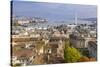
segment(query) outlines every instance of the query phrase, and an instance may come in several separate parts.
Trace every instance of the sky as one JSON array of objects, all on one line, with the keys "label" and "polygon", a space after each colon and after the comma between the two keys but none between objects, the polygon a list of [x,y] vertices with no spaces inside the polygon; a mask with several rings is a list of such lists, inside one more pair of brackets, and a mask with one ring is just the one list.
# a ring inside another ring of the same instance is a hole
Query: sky
[{"label": "sky", "polygon": [[34,17],[38,17],[45,18],[50,21],[52,20],[53,21],[65,21],[69,19],[71,19],[75,17],[75,14],[77,14],[77,17],[80,18],[93,18],[97,17],[97,6],[93,5],[83,5],[71,4],[57,3],[53,3],[41,2],[27,1],[23,1],[13,0],[13,8],[12,6],[13,11],[13,15],[15,16],[19,16]]}]

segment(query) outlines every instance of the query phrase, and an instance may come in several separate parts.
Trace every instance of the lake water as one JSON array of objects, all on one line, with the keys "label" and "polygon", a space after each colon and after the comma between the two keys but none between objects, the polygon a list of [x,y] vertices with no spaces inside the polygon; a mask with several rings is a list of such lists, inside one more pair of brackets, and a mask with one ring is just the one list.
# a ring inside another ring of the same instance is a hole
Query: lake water
[{"label": "lake water", "polygon": [[[73,20],[69,20],[67,21],[63,21],[59,22],[61,21],[57,22],[51,22],[43,23],[39,23],[35,25],[36,24],[29,25],[32,27],[42,27],[53,26],[66,25],[71,24],[75,24],[75,21]],[[76,22],[79,24],[91,24],[91,21],[79,20]]]}]

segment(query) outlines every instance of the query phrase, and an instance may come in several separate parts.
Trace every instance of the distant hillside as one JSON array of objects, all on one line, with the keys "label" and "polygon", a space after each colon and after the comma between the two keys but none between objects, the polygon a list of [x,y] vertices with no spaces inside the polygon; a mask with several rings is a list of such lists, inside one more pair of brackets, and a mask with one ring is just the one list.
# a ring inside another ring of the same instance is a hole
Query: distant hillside
[{"label": "distant hillside", "polygon": [[97,18],[83,18],[85,19],[80,19],[82,20],[93,21],[97,21]]}]

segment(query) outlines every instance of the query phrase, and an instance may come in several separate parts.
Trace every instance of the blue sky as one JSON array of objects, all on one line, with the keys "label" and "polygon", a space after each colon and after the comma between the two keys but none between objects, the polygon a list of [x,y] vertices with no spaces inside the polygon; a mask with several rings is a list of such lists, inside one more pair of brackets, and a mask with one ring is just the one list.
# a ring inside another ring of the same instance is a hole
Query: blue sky
[{"label": "blue sky", "polygon": [[97,17],[97,13],[96,15],[97,10],[97,6],[91,5],[83,5],[69,4],[54,3],[39,2],[35,2],[31,1],[32,2],[28,1],[30,2],[26,1],[19,1],[13,0],[13,15],[17,16],[21,16],[34,17],[40,17],[45,18],[49,20],[56,21],[66,21],[68,19],[74,18],[76,12],[78,16],[78,18],[92,18]]}]

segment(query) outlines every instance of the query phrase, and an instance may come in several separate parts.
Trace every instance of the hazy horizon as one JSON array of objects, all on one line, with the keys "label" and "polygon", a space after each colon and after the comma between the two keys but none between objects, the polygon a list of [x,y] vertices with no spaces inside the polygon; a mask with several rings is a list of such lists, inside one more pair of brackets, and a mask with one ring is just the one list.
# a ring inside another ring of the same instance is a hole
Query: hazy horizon
[{"label": "hazy horizon", "polygon": [[38,17],[45,18],[50,21],[65,21],[69,19],[73,19],[75,17],[75,13],[77,13],[78,18],[97,18],[97,6],[91,5],[85,5],[71,4],[57,3],[53,3],[41,2],[27,1],[19,1],[13,0],[13,9],[12,7],[13,11],[13,15],[15,16],[19,16],[34,17]]}]

